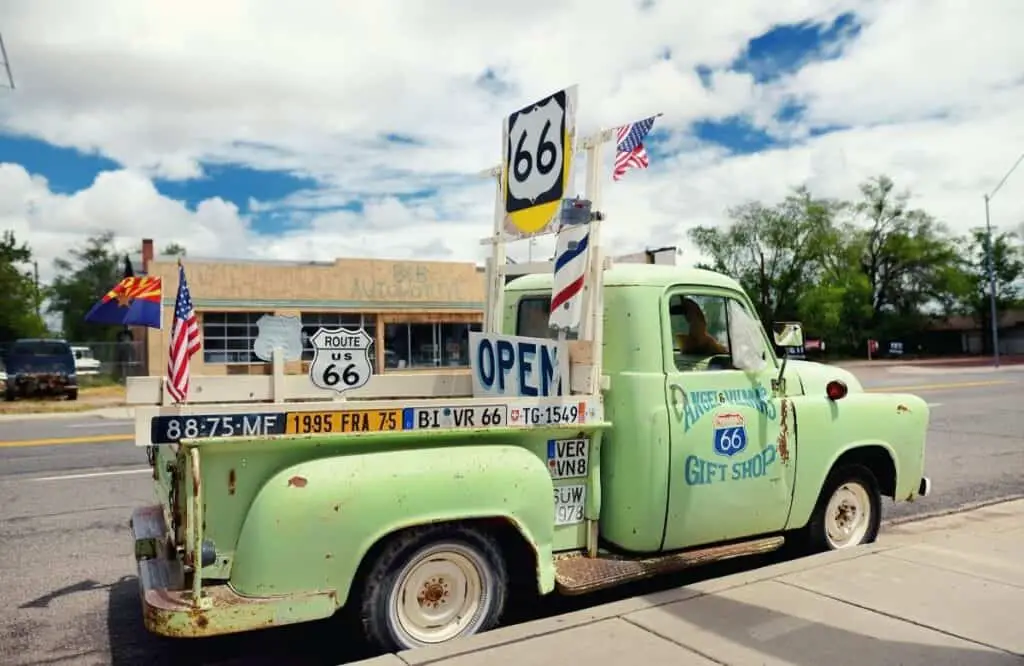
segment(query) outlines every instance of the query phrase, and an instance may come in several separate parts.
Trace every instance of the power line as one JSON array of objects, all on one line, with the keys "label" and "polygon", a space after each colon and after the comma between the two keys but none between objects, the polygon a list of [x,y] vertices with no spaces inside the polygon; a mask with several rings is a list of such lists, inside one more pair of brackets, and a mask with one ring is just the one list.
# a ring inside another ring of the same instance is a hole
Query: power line
[{"label": "power line", "polygon": [[9,59],[3,40],[2,33],[0,33],[0,58],[2,58],[2,62],[8,81],[10,89],[15,90],[15,84]]}]

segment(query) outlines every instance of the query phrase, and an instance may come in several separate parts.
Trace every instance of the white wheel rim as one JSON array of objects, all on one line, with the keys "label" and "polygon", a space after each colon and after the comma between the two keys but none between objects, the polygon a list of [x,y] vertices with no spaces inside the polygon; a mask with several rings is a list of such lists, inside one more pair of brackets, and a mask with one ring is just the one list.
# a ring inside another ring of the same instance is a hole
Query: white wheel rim
[{"label": "white wheel rim", "polygon": [[826,536],[831,549],[840,549],[858,545],[862,542],[869,530],[872,518],[872,507],[869,494],[862,484],[850,481],[840,486],[834,491],[826,508],[825,522]]},{"label": "white wheel rim", "polygon": [[491,573],[476,552],[458,544],[440,544],[420,551],[406,565],[399,574],[389,599],[389,618],[393,627],[410,647],[441,643],[462,635],[471,633],[483,622],[491,603],[490,591]]}]

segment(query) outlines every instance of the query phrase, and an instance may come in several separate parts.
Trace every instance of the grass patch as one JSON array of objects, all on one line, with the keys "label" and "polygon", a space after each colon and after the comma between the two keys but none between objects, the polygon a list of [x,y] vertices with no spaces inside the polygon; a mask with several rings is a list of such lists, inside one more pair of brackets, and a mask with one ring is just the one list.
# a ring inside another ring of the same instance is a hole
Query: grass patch
[{"label": "grass patch", "polygon": [[102,408],[123,406],[125,402],[125,387],[114,383],[103,386],[80,387],[78,400],[72,401],[63,398],[35,399],[20,399],[10,402],[0,400],[0,414],[74,413]]}]

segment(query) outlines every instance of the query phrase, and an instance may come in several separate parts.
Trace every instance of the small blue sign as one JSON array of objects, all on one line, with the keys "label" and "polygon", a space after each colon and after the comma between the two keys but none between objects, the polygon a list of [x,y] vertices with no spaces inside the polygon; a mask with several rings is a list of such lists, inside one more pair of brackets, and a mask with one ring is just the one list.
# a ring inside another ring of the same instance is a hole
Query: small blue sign
[{"label": "small blue sign", "polygon": [[730,413],[716,415],[713,422],[713,449],[716,454],[727,457],[732,457],[747,449],[747,434],[744,420],[741,414]]}]

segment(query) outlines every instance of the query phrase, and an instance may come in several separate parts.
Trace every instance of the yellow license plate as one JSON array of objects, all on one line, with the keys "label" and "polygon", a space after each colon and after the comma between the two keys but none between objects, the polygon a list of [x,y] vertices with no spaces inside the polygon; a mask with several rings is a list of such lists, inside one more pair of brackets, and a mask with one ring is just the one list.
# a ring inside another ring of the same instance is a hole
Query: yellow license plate
[{"label": "yellow license plate", "polygon": [[403,425],[402,409],[393,410],[360,410],[325,412],[292,412],[287,414],[286,434],[323,434],[388,431],[401,430]]}]

